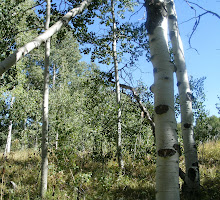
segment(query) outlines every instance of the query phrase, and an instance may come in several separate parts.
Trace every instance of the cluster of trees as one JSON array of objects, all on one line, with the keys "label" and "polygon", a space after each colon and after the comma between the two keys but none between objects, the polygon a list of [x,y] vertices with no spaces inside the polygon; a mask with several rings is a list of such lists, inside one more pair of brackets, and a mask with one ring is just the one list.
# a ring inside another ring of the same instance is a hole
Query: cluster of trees
[{"label": "cluster of trees", "polygon": [[[145,1],[145,6],[147,10],[147,22],[148,40],[142,24],[139,28],[133,23],[121,24],[115,17],[115,11],[123,19],[125,10],[132,11],[136,1],[84,1],[78,6],[79,1],[68,1],[68,5],[74,9],[49,28],[49,21],[54,22],[63,12],[57,8],[57,4],[52,4],[50,20],[50,1],[47,1],[47,10],[43,1],[35,2],[31,0],[9,1],[1,0],[1,15],[4,22],[0,28],[2,41],[0,45],[1,57],[0,69],[1,77],[0,115],[1,121],[0,134],[0,144],[5,153],[10,152],[10,142],[12,137],[12,149],[31,148],[39,148],[42,144],[42,173],[47,167],[47,154],[48,148],[57,149],[57,154],[68,157],[74,152],[85,152],[89,154],[96,160],[105,160],[114,157],[118,158],[119,167],[123,170],[123,154],[129,154],[134,159],[145,159],[146,153],[157,153],[157,199],[179,199],[179,168],[178,163],[180,151],[177,135],[177,124],[174,116],[181,114],[183,142],[186,162],[186,174],[182,177],[186,184],[185,191],[192,192],[199,191],[199,171],[194,136],[201,141],[219,137],[220,119],[214,116],[209,117],[203,104],[205,99],[203,88],[204,78],[188,80],[186,71],[183,51],[178,29],[174,1]],[[142,83],[136,88],[119,83],[118,63],[125,54],[130,54],[131,58],[126,66],[133,65],[143,51],[147,51],[147,57],[153,64],[155,81],[150,91]],[[78,43],[88,43],[94,45],[93,49],[87,48],[80,50],[86,53],[92,51],[92,59],[98,58],[101,63],[114,65],[114,70],[107,73],[101,72],[98,66],[80,61],[81,57]],[[107,34],[100,37],[89,31],[87,25],[93,23],[94,16],[107,26]],[[179,94],[174,97],[173,72],[177,75]],[[167,32],[168,29],[174,54],[171,59],[168,43]],[[46,188],[43,178],[46,173],[42,174],[42,198],[45,194]],[[79,15],[71,21],[71,26],[67,24],[73,17],[88,7],[85,13]],[[32,9],[38,5],[38,16]],[[195,126],[193,134],[193,111],[195,118]],[[40,46],[45,41],[45,49]],[[8,57],[6,57],[16,49],[19,49]],[[50,48],[50,54],[44,53]],[[67,26],[58,32],[63,25]],[[75,28],[72,35],[71,27]],[[41,17],[47,13],[47,18]],[[51,90],[48,99],[48,90]],[[156,139],[156,151],[154,144]],[[33,41],[29,42],[34,37],[36,37]]]}]

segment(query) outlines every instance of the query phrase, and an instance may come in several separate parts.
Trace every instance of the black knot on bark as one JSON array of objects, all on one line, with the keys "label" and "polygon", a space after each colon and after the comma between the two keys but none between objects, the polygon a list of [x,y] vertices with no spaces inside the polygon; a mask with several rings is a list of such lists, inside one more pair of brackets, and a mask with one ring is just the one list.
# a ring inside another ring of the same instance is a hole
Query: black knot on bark
[{"label": "black knot on bark", "polygon": [[192,93],[188,92],[187,92],[186,96],[188,101],[191,101],[191,103],[194,99],[194,97]]},{"label": "black knot on bark", "polygon": [[180,157],[182,155],[181,150],[181,148],[179,144],[174,144],[173,147],[179,154]]},{"label": "black knot on bark", "polygon": [[185,123],[184,126],[184,128],[190,128],[191,126],[191,124]]},{"label": "black knot on bark", "polygon": [[166,105],[158,105],[160,106],[156,106],[155,109],[156,114],[162,114],[166,113],[169,109],[170,108]]},{"label": "black knot on bark", "polygon": [[196,177],[197,171],[196,173],[196,169],[192,168],[189,168],[188,172],[188,176],[190,180],[194,182]]},{"label": "black knot on bark", "polygon": [[169,33],[171,40],[175,35],[175,31],[170,31],[170,33]]},{"label": "black knot on bark", "polygon": [[170,19],[176,20],[176,16],[172,14],[167,17]]},{"label": "black knot on bark", "polygon": [[153,73],[156,73],[157,72],[157,68],[154,68],[153,71]]},{"label": "black knot on bark", "polygon": [[159,150],[158,151],[158,156],[166,158],[166,157],[170,157],[174,155],[176,152],[174,149],[161,149]]},{"label": "black knot on bark", "polygon": [[177,82],[177,86],[180,86],[181,84],[181,82]]}]

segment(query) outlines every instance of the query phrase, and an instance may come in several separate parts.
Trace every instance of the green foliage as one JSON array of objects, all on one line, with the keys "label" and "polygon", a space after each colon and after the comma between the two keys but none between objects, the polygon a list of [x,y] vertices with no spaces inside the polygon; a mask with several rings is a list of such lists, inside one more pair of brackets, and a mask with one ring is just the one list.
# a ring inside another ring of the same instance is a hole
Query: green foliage
[{"label": "green foliage", "polygon": [[[189,80],[191,91],[193,95],[192,102],[192,106],[195,124],[194,128],[194,132],[195,138],[197,142],[201,141],[205,141],[209,139],[218,139],[220,133],[219,129],[220,125],[219,122],[219,118],[218,118],[214,116],[209,117],[209,114],[205,107],[204,103],[205,101],[204,82],[206,78],[204,77],[195,79],[191,76]],[[176,100],[175,107],[176,115],[179,116],[180,112],[179,95],[176,95],[176,97],[175,102]]]},{"label": "green foliage", "polygon": [[[9,1],[1,0],[0,3],[0,21],[1,19],[0,35],[1,39],[0,44],[0,60],[2,60],[8,56],[14,50],[18,47],[23,45],[23,44],[27,42],[23,40],[25,38],[20,36],[26,33],[26,32],[31,33],[33,38],[34,33],[33,30],[35,30],[41,26],[42,26],[38,18],[34,12],[31,8],[35,5],[34,1],[30,0],[14,1]],[[27,35],[26,34],[26,39],[28,39]]]},{"label": "green foliage", "polygon": [[213,116],[209,117],[205,116],[197,119],[195,128],[194,128],[196,140],[199,141],[204,141],[208,140],[219,139],[220,133],[220,118]]},{"label": "green foliage", "polygon": [[[192,94],[192,107],[193,111],[194,119],[195,120],[203,115],[207,115],[208,114],[206,110],[205,109],[205,104],[204,106],[205,98],[204,86],[204,82],[206,78],[207,77],[198,78],[194,79],[191,75],[189,78],[190,89]],[[175,95],[175,108],[176,116],[179,116],[180,114],[180,109],[179,94]]]}]

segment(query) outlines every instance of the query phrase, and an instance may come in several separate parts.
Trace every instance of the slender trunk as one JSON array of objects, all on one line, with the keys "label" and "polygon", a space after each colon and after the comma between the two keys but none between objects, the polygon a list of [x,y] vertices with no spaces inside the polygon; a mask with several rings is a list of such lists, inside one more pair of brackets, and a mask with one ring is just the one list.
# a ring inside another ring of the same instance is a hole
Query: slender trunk
[{"label": "slender trunk", "polygon": [[[13,125],[12,120],[10,120],[9,125],[7,141],[5,149],[5,155],[9,153],[10,153],[11,147],[12,132],[12,127]],[[13,104],[15,97],[12,97],[10,105],[10,108],[14,107],[13,106]]]},{"label": "slender trunk", "polygon": [[[52,87],[53,91],[55,91],[56,77],[56,65],[53,65],[53,89]],[[57,130],[56,134],[55,143],[55,149],[58,149],[58,142],[59,134]]]},{"label": "slender trunk", "polygon": [[10,153],[11,147],[11,143],[12,131],[12,127],[13,123],[12,125],[12,119],[9,124],[8,134],[6,146],[5,151],[5,155],[9,153]]},{"label": "slender trunk", "polygon": [[[41,196],[44,200],[47,189],[47,185],[48,165],[48,120],[48,116],[49,92],[49,66],[50,46],[50,38],[46,40],[45,47],[45,61],[44,68],[45,66],[44,73],[44,87],[43,106],[43,116],[42,135],[42,157],[41,176]],[[51,7],[50,0],[47,0],[46,19],[45,25],[45,29],[46,31],[49,27],[50,19],[50,11]]]},{"label": "slender trunk", "polygon": [[26,44],[22,47],[20,48],[4,60],[5,61],[0,62],[0,75],[1,75],[10,68],[18,61],[27,54],[34,49],[38,47],[49,38],[59,31],[64,25],[68,24],[69,21],[78,14],[82,12],[92,1],[93,0],[84,0],[80,5],[75,8],[74,8],[71,10],[64,16],[46,31],[40,35],[30,42]]},{"label": "slender trunk", "polygon": [[196,145],[194,138],[193,127],[193,123],[192,100],[192,96],[188,79],[185,60],[183,47],[181,39],[179,32],[177,20],[177,15],[175,9],[175,5],[173,0],[169,0],[167,3],[168,16],[169,22],[169,33],[173,51],[174,53],[174,57],[176,69],[177,84],[179,92],[180,103],[181,113],[181,124],[184,148],[186,171],[184,189],[187,192],[192,193],[197,193],[199,190],[200,184],[198,160]]},{"label": "slender trunk", "polygon": [[156,178],[156,200],[176,200],[180,199],[179,192],[179,160],[178,145],[176,129],[176,124],[174,108],[174,88],[173,77],[174,67],[170,60],[167,35],[167,21],[165,5],[164,1],[156,1],[146,0],[147,18],[146,26],[149,34],[149,40],[151,56],[151,61],[153,65],[154,77],[154,83],[151,90],[154,92],[155,125],[157,157]]},{"label": "slender trunk", "polygon": [[114,62],[115,76],[116,94],[117,110],[117,133],[116,137],[117,149],[117,154],[119,167],[122,169],[124,168],[124,165],[122,157],[122,148],[121,139],[122,135],[121,130],[121,115],[120,96],[120,86],[119,82],[118,65],[117,56],[116,39],[117,41],[116,32],[116,26],[114,6],[114,0],[111,0],[111,4],[112,20],[113,20],[112,27],[113,36],[112,47],[113,58]]},{"label": "slender trunk", "polygon": [[56,135],[56,139],[55,148],[57,151],[58,147],[58,143],[59,135],[57,131]]}]

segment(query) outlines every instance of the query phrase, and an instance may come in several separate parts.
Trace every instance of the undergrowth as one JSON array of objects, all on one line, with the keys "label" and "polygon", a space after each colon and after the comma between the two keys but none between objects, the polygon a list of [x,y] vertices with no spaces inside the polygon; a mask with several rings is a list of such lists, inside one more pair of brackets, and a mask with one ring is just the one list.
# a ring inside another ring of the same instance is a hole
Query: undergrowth
[{"label": "undergrowth", "polygon": [[[151,200],[155,199],[155,158],[148,155],[145,159],[133,161],[128,155],[125,159],[125,171],[121,173],[118,169],[116,160],[113,158],[106,160],[95,160],[88,154],[65,153],[54,151],[50,151],[49,159],[48,190],[46,199],[56,199],[64,200],[68,199],[109,200],[124,200],[133,200],[144,199]],[[15,199],[34,200],[39,199],[40,175],[41,160],[38,152],[32,150],[19,151],[13,152],[5,158],[1,153],[0,158],[0,169],[1,199]],[[220,151],[220,141],[215,142],[210,142],[199,146],[199,156],[201,183],[201,191],[200,200],[215,200],[219,199],[220,178],[220,167],[219,163]],[[183,167],[184,163],[183,156],[180,159],[180,166]],[[185,198],[181,196],[182,200]]]}]

